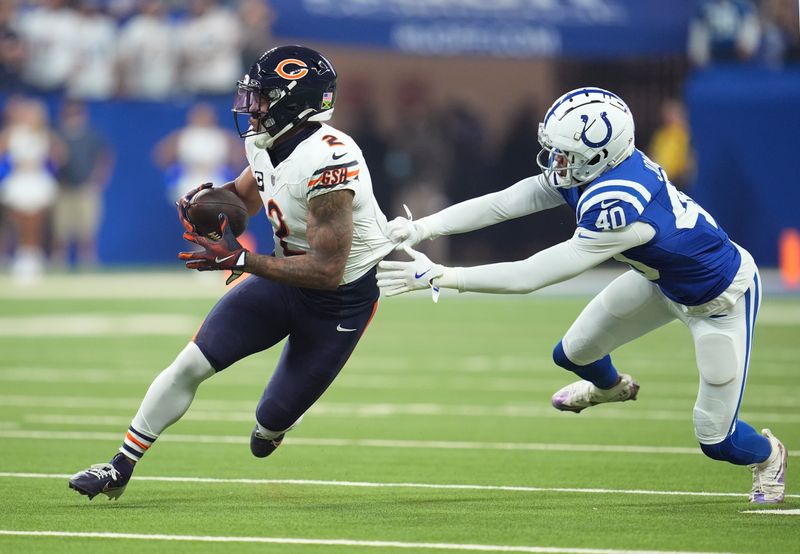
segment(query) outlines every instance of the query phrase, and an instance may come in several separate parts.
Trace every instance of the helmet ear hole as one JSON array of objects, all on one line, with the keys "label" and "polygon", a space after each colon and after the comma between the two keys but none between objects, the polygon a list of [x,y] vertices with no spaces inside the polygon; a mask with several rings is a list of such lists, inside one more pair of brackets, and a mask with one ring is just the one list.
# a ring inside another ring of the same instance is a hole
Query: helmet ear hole
[{"label": "helmet ear hole", "polygon": [[591,166],[595,165],[601,161],[601,159],[607,159],[609,154],[607,149],[604,148],[601,152],[595,155],[592,159],[587,162],[588,163],[586,164]]}]

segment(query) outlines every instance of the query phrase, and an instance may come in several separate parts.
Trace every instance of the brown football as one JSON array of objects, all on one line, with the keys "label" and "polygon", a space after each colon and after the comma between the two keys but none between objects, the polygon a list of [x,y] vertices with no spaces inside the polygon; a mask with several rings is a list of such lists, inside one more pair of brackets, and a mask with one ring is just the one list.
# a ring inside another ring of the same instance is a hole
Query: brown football
[{"label": "brown football", "polygon": [[190,222],[195,226],[197,233],[213,240],[220,240],[221,234],[219,215],[224,213],[227,217],[230,227],[234,235],[238,237],[246,230],[248,222],[248,212],[242,200],[233,192],[224,188],[218,187],[203,190],[194,196],[190,202],[187,211],[187,216]]}]

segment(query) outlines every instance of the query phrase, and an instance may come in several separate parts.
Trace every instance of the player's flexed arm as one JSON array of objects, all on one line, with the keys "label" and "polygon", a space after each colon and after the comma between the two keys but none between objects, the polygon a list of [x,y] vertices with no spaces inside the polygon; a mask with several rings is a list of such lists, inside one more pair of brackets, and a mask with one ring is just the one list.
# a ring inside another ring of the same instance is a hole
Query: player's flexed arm
[{"label": "player's flexed arm", "polygon": [[412,257],[412,261],[384,261],[379,264],[378,283],[387,296],[391,296],[428,287],[457,289],[462,292],[469,291],[490,293],[513,294],[529,293],[549,285],[567,280],[626,250],[645,243],[654,236],[655,230],[648,224],[637,222],[620,229],[606,232],[593,232],[579,226],[572,238],[542,251],[522,261],[490,264],[466,268],[460,267],[452,268],[435,264],[423,254],[406,247],[406,252]]},{"label": "player's flexed arm", "polygon": [[350,190],[337,190],[320,195],[309,200],[307,235],[310,250],[304,255],[283,258],[247,253],[244,271],[291,285],[301,287],[333,290],[337,288],[341,282],[345,266],[351,247],[353,229],[352,208],[354,192]]},{"label": "player's flexed arm", "polygon": [[[338,190],[323,194],[309,200],[307,233],[310,250],[304,255],[281,258],[249,252],[238,242],[223,217],[222,225],[223,237],[221,241],[212,241],[193,232],[189,223],[184,238],[201,246],[202,250],[181,253],[179,257],[186,261],[187,268],[203,271],[214,270],[229,270],[233,272],[229,282],[244,272],[250,273],[294,286],[332,290],[337,288],[341,281],[352,240],[352,212],[353,192],[349,190]],[[262,205],[252,176],[248,167],[237,180],[224,186],[233,190],[242,198],[251,214],[256,214]]]}]

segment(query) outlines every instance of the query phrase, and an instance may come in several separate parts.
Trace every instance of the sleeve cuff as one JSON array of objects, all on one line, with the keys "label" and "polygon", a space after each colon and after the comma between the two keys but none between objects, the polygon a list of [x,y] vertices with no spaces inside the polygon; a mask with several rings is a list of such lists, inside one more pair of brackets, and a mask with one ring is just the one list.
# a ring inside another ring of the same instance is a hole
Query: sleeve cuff
[{"label": "sleeve cuff", "polygon": [[463,268],[459,267],[453,268],[444,266],[442,276],[437,279],[438,285],[444,288],[456,289],[463,292]]}]

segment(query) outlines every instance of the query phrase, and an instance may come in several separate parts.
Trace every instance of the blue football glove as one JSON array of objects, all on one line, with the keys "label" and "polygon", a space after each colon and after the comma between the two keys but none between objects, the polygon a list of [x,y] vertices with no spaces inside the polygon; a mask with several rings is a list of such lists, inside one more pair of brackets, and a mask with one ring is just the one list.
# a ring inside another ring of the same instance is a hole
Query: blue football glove
[{"label": "blue football glove", "polygon": [[190,252],[182,252],[178,254],[179,259],[185,260],[187,268],[200,271],[223,270],[230,270],[231,274],[226,281],[226,285],[230,284],[242,275],[248,251],[240,244],[230,228],[227,217],[223,214],[219,214],[220,226],[222,233],[222,238],[217,242],[198,234],[193,230],[188,229],[183,233],[183,238],[198,245],[201,249]]}]

